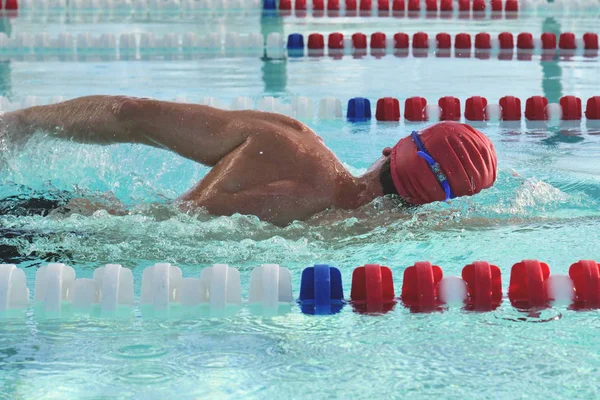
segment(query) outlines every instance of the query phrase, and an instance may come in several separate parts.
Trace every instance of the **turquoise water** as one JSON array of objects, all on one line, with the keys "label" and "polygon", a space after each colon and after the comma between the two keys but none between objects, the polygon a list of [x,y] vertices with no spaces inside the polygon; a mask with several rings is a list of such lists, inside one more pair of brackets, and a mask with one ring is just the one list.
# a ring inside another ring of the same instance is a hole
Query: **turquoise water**
[{"label": "turquoise water", "polygon": [[[292,270],[294,297],[298,295],[301,269],[316,263],[326,262],[341,268],[347,298],[352,269],[368,262],[390,266],[399,295],[404,268],[422,259],[440,265],[446,275],[459,275],[464,265],[481,258],[501,267],[505,294],[512,264],[533,257],[549,262],[553,273],[566,273],[570,264],[580,259],[599,259],[600,195],[600,129],[588,126],[507,127],[491,124],[481,128],[494,141],[500,159],[498,184],[477,196],[405,211],[384,198],[353,212],[329,211],[310,220],[279,229],[250,216],[218,217],[182,214],[168,203],[204,176],[207,169],[162,150],[126,145],[99,147],[54,141],[38,134],[24,148],[2,148],[0,155],[0,197],[82,197],[96,204],[78,213],[56,211],[45,217],[0,215],[1,243],[26,273],[32,293],[36,266],[55,259],[74,266],[78,277],[91,277],[95,268],[111,262],[133,269],[136,296],[139,300],[142,269],[157,262],[170,262],[182,268],[184,276],[198,276],[201,268],[219,262],[239,267],[246,299],[251,269],[263,263],[277,263]],[[25,398],[391,398],[597,398],[600,341],[596,333],[600,325],[597,311],[577,312],[558,307],[534,315],[514,310],[506,300],[496,312],[474,313],[453,308],[441,313],[413,314],[399,304],[390,313],[378,316],[359,315],[346,306],[339,315],[318,317],[302,315],[294,305],[288,313],[273,317],[254,316],[246,307],[235,315],[221,318],[151,319],[142,317],[136,307],[132,318],[120,320],[84,317],[45,320],[30,315],[0,322],[0,398]],[[491,103],[508,93],[522,98],[541,94],[555,102],[566,93],[586,99],[598,93],[598,58],[560,58],[550,61],[514,61],[430,58],[297,59],[270,61],[246,58],[181,61],[6,62],[0,66],[1,93],[16,103],[32,95],[42,102],[54,96],[73,97],[92,94],[125,94],[171,100],[184,94],[192,102],[210,96],[227,105],[236,96],[262,97],[273,94],[288,103],[293,96],[350,98],[394,96],[402,99],[418,94],[433,102],[440,96],[486,96]],[[598,28],[596,16],[469,22],[460,27],[455,21],[414,19],[401,26],[388,20],[356,18],[334,25],[334,19],[250,19],[233,22],[214,21],[200,26],[170,23],[36,24],[20,19],[13,20],[12,32],[135,32],[199,31],[277,32],[384,31],[429,32],[572,31],[578,34]],[[354,174],[361,174],[386,147],[423,125],[368,123],[351,125],[345,121],[307,121]]]}]

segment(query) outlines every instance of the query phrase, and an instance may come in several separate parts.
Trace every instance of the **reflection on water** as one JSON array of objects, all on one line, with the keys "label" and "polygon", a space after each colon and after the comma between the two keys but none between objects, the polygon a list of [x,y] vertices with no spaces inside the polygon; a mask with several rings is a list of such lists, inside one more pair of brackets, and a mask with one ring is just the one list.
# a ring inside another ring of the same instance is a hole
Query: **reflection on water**
[{"label": "reflection on water", "polygon": [[[286,93],[287,85],[287,58],[278,59],[278,60],[268,58],[265,51],[261,68],[262,79],[264,84],[264,93],[268,96],[278,96]],[[261,33],[265,38],[272,33],[278,33],[284,36],[284,19],[278,15],[262,14],[260,21],[260,27]]]},{"label": "reflection on water", "polygon": [[[554,56],[553,60],[541,60],[542,74],[542,89],[545,97],[548,99],[549,103],[558,103],[563,94],[562,84],[561,80],[562,70],[558,61],[559,56]],[[551,32],[558,36],[562,33],[560,24],[555,19],[550,17],[545,19],[542,25],[542,32]]]}]

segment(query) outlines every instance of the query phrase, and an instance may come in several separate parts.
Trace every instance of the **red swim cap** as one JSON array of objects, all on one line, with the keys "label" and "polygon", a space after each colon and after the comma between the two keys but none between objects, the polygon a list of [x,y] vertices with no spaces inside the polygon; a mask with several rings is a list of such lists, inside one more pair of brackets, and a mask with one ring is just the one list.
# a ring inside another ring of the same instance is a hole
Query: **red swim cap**
[{"label": "red swim cap", "polygon": [[[451,121],[445,121],[430,126],[419,132],[419,137],[428,153],[439,165],[441,170],[447,179],[453,194],[457,197],[476,194],[482,190],[492,186],[496,178],[497,159],[493,144],[483,133],[465,124]],[[394,185],[399,195],[411,204],[422,204],[445,200],[446,195],[441,185],[425,159],[417,154],[418,148],[412,138],[409,136],[400,140],[392,149],[390,167]]]}]

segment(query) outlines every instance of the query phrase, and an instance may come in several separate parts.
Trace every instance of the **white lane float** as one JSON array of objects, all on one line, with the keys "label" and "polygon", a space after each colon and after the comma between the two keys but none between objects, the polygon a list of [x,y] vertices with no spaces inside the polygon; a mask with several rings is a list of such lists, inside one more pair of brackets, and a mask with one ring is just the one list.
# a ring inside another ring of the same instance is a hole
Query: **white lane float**
[{"label": "white lane float", "polygon": [[72,296],[72,287],[75,280],[75,272],[73,268],[61,263],[52,263],[40,267],[36,273],[36,278],[34,294],[34,306],[40,311],[52,314],[59,314],[69,306]]},{"label": "white lane float", "polygon": [[23,310],[29,305],[29,289],[27,288],[26,277],[24,271],[11,264],[0,264],[0,315],[7,315],[10,311],[19,310]]},{"label": "white lane float", "polygon": [[170,306],[178,302],[178,296],[182,281],[182,271],[177,267],[168,263],[158,263],[153,266],[146,268],[142,274],[142,288],[140,301],[140,305],[143,309],[148,308],[154,311],[169,312]]},{"label": "white lane float", "polygon": [[93,279],[82,278],[76,279],[73,285],[72,308],[75,310],[87,311],[94,307],[99,308],[102,313],[113,313],[120,310],[131,311],[134,303],[133,276],[131,270],[124,268],[120,265],[116,264],[107,264],[106,266],[99,268],[94,271]]},{"label": "white lane float", "polygon": [[276,264],[264,264],[253,269],[251,274],[249,294],[248,300],[252,309],[264,313],[276,312],[281,311],[286,312],[290,310],[290,305],[293,301],[291,274],[289,270]]}]

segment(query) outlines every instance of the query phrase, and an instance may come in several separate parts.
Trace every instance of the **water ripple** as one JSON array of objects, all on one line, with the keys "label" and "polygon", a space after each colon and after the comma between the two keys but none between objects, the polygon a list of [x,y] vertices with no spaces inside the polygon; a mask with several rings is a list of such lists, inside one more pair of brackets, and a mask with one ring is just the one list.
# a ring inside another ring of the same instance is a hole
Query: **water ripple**
[{"label": "water ripple", "polygon": [[115,374],[119,380],[128,383],[143,385],[162,384],[171,380],[179,376],[178,371],[167,365],[161,364],[159,365],[137,367],[133,369],[129,368],[129,367],[116,370]]},{"label": "water ripple", "polygon": [[117,357],[126,358],[132,358],[136,359],[153,358],[160,357],[165,355],[169,352],[167,348],[150,344],[135,344],[121,347],[116,350],[113,354]]}]

